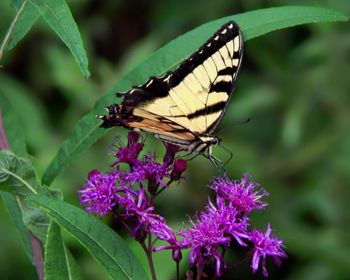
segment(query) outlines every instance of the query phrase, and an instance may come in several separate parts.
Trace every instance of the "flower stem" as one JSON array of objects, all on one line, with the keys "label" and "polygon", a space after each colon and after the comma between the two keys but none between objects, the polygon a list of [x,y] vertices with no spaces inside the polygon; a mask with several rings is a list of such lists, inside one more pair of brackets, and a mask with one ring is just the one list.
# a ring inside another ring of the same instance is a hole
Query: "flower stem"
[{"label": "flower stem", "polygon": [[150,269],[152,277],[152,280],[157,280],[155,271],[154,266],[152,255],[152,241],[151,236],[152,235],[148,234],[148,246],[146,246],[144,242],[140,243],[146,254]]},{"label": "flower stem", "polygon": [[197,266],[197,275],[196,280],[200,280],[202,278],[202,274],[203,270],[202,266]]},{"label": "flower stem", "polygon": [[179,274],[179,261],[176,261],[176,279],[179,280],[180,279]]}]

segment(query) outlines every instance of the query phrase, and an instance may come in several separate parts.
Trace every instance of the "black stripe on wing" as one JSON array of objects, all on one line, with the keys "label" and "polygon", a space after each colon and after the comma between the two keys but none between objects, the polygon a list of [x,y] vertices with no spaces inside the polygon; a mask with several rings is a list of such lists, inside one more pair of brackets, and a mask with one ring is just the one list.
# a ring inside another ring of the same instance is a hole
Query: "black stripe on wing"
[{"label": "black stripe on wing", "polygon": [[136,106],[139,104],[145,103],[154,99],[168,96],[169,90],[169,86],[160,79],[156,77],[151,77],[148,81],[148,82],[143,85],[139,87],[135,87],[126,93],[124,94],[124,98],[122,102],[122,105],[127,106]]},{"label": "black stripe on wing", "polygon": [[214,84],[210,87],[209,93],[218,92],[227,92],[225,93],[229,94],[232,87],[232,81],[220,81]]},{"label": "black stripe on wing", "polygon": [[191,114],[186,116],[189,119],[194,119],[194,118],[209,114],[214,113],[221,111],[225,108],[227,102],[226,101],[222,101],[209,106],[203,108]]},{"label": "black stripe on wing", "polygon": [[228,75],[232,76],[234,72],[235,73],[237,71],[237,67],[235,66],[231,66],[233,67],[227,67],[218,71],[218,76],[223,75],[221,76]]},{"label": "black stripe on wing", "polygon": [[[235,22],[231,21],[221,27],[214,35],[193,54],[180,65],[172,74],[169,79],[168,83],[170,87],[175,87],[189,74],[197,67],[203,63],[206,59],[210,57],[215,53],[228,42],[232,40],[239,35],[239,28]],[[225,29],[226,33],[222,33]],[[229,73],[232,75],[233,72]],[[232,26],[232,28],[228,27]]]}]

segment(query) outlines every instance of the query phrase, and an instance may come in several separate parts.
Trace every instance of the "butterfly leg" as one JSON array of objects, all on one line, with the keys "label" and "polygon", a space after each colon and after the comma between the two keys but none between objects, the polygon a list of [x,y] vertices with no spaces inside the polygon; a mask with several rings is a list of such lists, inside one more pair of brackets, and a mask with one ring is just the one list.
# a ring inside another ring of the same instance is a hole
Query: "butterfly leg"
[{"label": "butterfly leg", "polygon": [[185,158],[191,156],[192,156],[192,157],[185,159],[188,161],[190,161],[197,157],[199,154],[193,154],[192,152],[188,152],[190,153],[187,153],[183,155],[180,156],[180,158]]},{"label": "butterfly leg", "polygon": [[225,172],[224,166],[223,164],[220,159],[219,159],[212,154],[212,146],[209,146],[208,149],[208,153],[202,155],[204,156],[210,160],[217,169],[218,169],[220,174],[226,173]]}]

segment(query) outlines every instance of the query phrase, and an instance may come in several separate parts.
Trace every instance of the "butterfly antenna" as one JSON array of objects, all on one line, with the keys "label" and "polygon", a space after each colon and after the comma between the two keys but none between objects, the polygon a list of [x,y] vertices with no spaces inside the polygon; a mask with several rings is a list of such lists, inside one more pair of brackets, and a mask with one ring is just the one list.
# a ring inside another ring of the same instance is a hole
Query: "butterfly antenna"
[{"label": "butterfly antenna", "polygon": [[[249,123],[252,119],[251,117],[248,117],[246,120],[239,122],[233,125],[236,126],[237,126]],[[219,128],[216,133],[217,134],[222,131],[223,131],[225,127],[219,127]]]}]

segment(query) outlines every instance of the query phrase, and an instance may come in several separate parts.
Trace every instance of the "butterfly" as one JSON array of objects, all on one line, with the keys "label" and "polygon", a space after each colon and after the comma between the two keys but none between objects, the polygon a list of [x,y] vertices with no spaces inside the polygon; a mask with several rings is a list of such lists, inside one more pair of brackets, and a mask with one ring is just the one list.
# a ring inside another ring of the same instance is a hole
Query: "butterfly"
[{"label": "butterfly", "polygon": [[213,160],[212,147],[219,143],[219,139],[214,134],[226,110],[235,87],[243,55],[243,37],[238,26],[235,22],[231,21],[222,26],[213,36],[194,53],[180,64],[176,70],[167,73],[161,77],[150,77],[144,84],[132,87],[129,91],[116,94],[123,97],[121,104],[113,104],[107,107],[108,114],[96,116],[103,120],[101,127],[107,128],[115,126],[122,126],[130,129],[144,131],[152,133],[158,138],[166,142],[179,146],[183,150],[196,155],[208,152],[207,157]]}]

